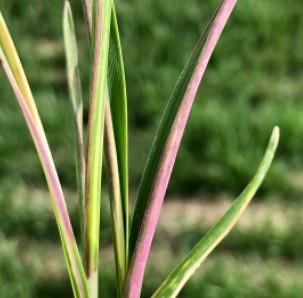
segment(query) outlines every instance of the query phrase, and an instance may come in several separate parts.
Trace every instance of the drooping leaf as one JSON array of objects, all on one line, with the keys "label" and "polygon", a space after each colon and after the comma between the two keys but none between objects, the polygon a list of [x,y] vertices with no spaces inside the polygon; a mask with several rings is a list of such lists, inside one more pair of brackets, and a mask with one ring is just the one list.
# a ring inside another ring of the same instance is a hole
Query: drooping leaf
[{"label": "drooping leaf", "polygon": [[162,284],[152,297],[155,298],[171,298],[176,297],[189,279],[195,272],[199,268],[201,264],[215,248],[228,234],[238,221],[263,181],[269,169],[279,142],[279,130],[276,126],[274,129],[264,156],[254,177],[248,185],[220,220],[209,231],[192,250],[187,257],[185,257],[175,269]]},{"label": "drooping leaf", "polygon": [[0,32],[5,32],[0,39],[0,61],[2,66],[14,92],[30,131],[38,153],[51,194],[51,201],[55,218],[56,219],[60,235],[74,294],[75,297],[88,297],[87,283],[81,259],[68,213],[63,192],[61,186],[52,156],[38,112],[23,69],[19,57],[1,14],[0,15]]},{"label": "drooping leaf", "polygon": [[90,297],[94,298],[98,296],[98,275],[99,253],[100,207],[101,209],[101,181],[103,146],[104,118],[106,93],[107,89],[107,74],[111,12],[111,0],[98,0],[96,10],[96,22],[92,84],[89,112],[88,143],[87,148],[86,175],[85,200],[85,261]]},{"label": "drooping leaf", "polygon": [[69,1],[65,1],[63,20],[63,30],[65,50],[67,65],[67,74],[69,89],[71,104],[73,112],[73,116],[75,132],[76,146],[76,162],[77,184],[79,201],[80,217],[80,229],[83,238],[83,217],[84,203],[85,181],[85,159],[83,133],[83,103],[81,83],[79,68],[78,54],[75,30],[71,8]]},{"label": "drooping leaf", "polygon": [[126,288],[126,297],[138,298],[140,294],[145,269],[152,241],[174,164],[190,112],[193,103],[201,81],[213,51],[228,19],[238,0],[223,0],[219,6],[212,20],[204,33],[200,39],[183,72],[173,92],[161,122],[146,165],[141,182],[137,198],[130,235],[130,254],[131,262],[128,274]]}]

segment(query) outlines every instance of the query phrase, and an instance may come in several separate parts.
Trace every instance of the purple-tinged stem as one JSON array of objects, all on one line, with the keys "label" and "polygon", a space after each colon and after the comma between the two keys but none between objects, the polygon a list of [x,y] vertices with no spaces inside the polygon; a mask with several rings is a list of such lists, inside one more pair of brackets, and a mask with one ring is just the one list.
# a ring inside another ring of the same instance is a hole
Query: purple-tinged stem
[{"label": "purple-tinged stem", "polygon": [[189,84],[187,88],[182,102],[178,111],[165,146],[163,155],[160,161],[149,198],[148,206],[145,213],[129,270],[125,291],[125,297],[130,298],[137,298],[140,296],[144,274],[152,242],[168,185],[180,145],[189,116],[195,97],[209,61],[221,34],[235,6],[237,0],[224,0],[220,6],[203,48]]}]

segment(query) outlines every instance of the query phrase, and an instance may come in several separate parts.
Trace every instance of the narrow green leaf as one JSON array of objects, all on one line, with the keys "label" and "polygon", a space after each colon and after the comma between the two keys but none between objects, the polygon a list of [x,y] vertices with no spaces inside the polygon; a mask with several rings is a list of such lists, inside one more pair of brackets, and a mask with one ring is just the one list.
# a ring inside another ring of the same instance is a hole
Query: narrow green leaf
[{"label": "narrow green leaf", "polygon": [[111,28],[111,37],[109,61],[109,90],[111,110],[116,143],[119,166],[119,172],[120,176],[123,205],[125,217],[124,219],[126,228],[128,225],[128,221],[127,217],[128,211],[128,125],[127,98],[125,74],[122,51],[119,34],[117,19],[114,6],[113,5]]},{"label": "narrow green leaf", "polygon": [[116,274],[117,280],[117,297],[121,297],[123,290],[127,267],[126,266],[126,254],[125,256],[126,241],[124,232],[125,230],[123,215],[123,209],[121,197],[121,188],[120,184],[118,164],[116,147],[113,126],[112,128],[112,123],[109,100],[108,98],[106,110],[105,125],[105,146],[106,158],[108,166],[108,173],[110,185],[110,199],[111,213],[113,225],[113,234],[115,253]]},{"label": "narrow green leaf", "polygon": [[140,296],[141,289],[145,270],[151,246],[167,189],[183,136],[195,98],[199,88],[200,83],[205,73],[209,61],[226,24],[236,4],[237,0],[222,0],[212,20],[204,33],[201,37],[182,74],[172,94],[156,135],[149,157],[147,161],[139,189],[132,224],[130,238],[130,262],[125,289],[125,296],[129,298],[136,298]]},{"label": "narrow green leaf", "polygon": [[279,142],[279,128],[275,126],[266,151],[255,176],[225,214],[218,222],[198,243],[189,254],[186,258],[184,258],[176,268],[162,284],[152,297],[155,298],[172,298],[177,296],[185,284],[194,273],[200,266],[201,264],[215,248],[228,234],[238,221],[263,181],[270,167]]},{"label": "narrow green leaf", "polygon": [[67,65],[67,73],[70,96],[74,122],[76,143],[76,164],[77,180],[80,211],[80,226],[83,236],[83,221],[84,199],[85,177],[85,156],[84,152],[83,129],[83,104],[81,82],[79,68],[78,54],[75,30],[72,13],[69,1],[65,1],[63,20],[63,29],[64,41]]},{"label": "narrow green leaf", "polygon": [[[28,85],[24,72],[17,53],[18,52],[10,53],[19,59],[14,62],[13,58],[9,61],[6,56],[4,49],[8,44],[0,42],[0,62],[11,85],[30,131],[38,153],[48,185],[51,195],[51,203],[59,231],[70,277],[73,290],[75,297],[88,297],[88,292],[86,279],[83,266],[70,220],[64,196],[52,156],[45,134],[35,103],[32,97],[28,97],[28,90],[20,87]],[[18,71],[16,76],[16,68],[11,69],[11,65],[18,65]],[[20,73],[24,74],[21,80],[18,82],[17,78]],[[11,39],[10,39],[12,47],[9,48],[16,50]]]},{"label": "narrow green leaf", "polygon": [[[129,257],[132,257],[144,215],[148,205],[156,177],[165,149],[166,144],[171,133],[177,116],[187,96],[192,92],[196,94],[199,84],[206,69],[209,60],[220,35],[232,9],[230,8],[235,6],[236,0],[226,1],[223,0],[203,34],[202,34],[189,59],[174,89],[170,98],[153,143],[152,148],[145,166],[137,197],[133,219],[131,228],[130,241],[130,252]],[[229,14],[223,15],[224,19],[224,26],[218,22],[219,17],[222,18],[222,13],[229,7]],[[217,25],[220,25],[220,30],[215,30]],[[195,97],[191,95],[191,100]],[[216,39],[215,43],[212,42]]]},{"label": "narrow green leaf", "polygon": [[104,125],[105,100],[106,94],[109,45],[111,10],[112,0],[97,0],[96,15],[95,44],[94,55],[92,85],[90,103],[87,153],[86,172],[85,203],[85,260],[86,270],[89,286],[89,293],[91,298],[98,297],[98,276],[99,254],[99,242],[101,195],[101,181]]},{"label": "narrow green leaf", "polygon": [[[127,112],[127,101],[125,75],[122,51],[114,2],[112,4],[112,12],[110,38],[108,80],[109,103],[105,111],[105,146],[109,172],[108,175],[110,182],[110,196],[111,210],[113,221],[113,236],[115,244],[115,257],[117,272],[118,291],[121,292],[124,284],[128,263],[128,240],[129,236],[128,201],[128,135]],[[88,32],[92,31],[88,27]]]},{"label": "narrow green leaf", "polygon": [[[109,88],[110,106],[111,110],[104,116],[109,119],[112,114],[112,127],[108,127],[113,130],[113,134],[115,138],[117,160],[118,162],[118,169],[119,181],[116,182],[120,184],[121,192],[120,204],[122,204],[122,214],[124,225],[124,237],[125,239],[124,252],[119,252],[124,254],[125,262],[124,267],[127,268],[128,254],[129,223],[128,214],[129,210],[128,203],[129,196],[128,191],[128,127],[127,104],[126,82],[122,51],[119,34],[118,25],[114,3],[112,9],[111,32],[109,62],[109,71],[108,80]],[[125,276],[126,272],[123,272],[123,283]]]}]

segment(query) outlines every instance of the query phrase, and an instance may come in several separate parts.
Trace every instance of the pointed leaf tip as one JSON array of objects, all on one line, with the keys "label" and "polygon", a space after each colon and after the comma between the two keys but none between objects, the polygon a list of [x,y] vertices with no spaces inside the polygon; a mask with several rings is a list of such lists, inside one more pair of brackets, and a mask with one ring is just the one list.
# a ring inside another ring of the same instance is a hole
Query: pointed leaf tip
[{"label": "pointed leaf tip", "polygon": [[280,136],[280,128],[277,126],[275,126],[273,130],[272,136],[272,140],[270,140],[274,143],[275,143],[279,140]]},{"label": "pointed leaf tip", "polygon": [[254,177],[228,210],[221,218],[195,246],[189,254],[182,260],[171,274],[167,278],[153,295],[152,298],[172,298],[177,296],[183,287],[203,262],[216,247],[228,234],[236,224],[254,196],[266,176],[271,164],[277,148],[279,140],[279,128],[275,127],[273,131],[263,158]]},{"label": "pointed leaf tip", "polygon": [[189,117],[191,109],[209,61],[226,24],[236,4],[237,0],[222,0],[219,5],[211,21],[200,38],[174,89],[161,122],[145,167],[138,192],[132,223],[130,235],[129,252],[130,268],[128,272],[127,282],[125,287],[126,297],[136,298],[140,296],[144,273],[157,223],[175,162]]}]

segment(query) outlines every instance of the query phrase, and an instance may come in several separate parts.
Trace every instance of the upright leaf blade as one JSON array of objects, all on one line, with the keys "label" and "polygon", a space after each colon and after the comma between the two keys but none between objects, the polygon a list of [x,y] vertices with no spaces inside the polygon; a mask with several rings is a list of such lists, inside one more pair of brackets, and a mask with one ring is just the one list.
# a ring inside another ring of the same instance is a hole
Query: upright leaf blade
[{"label": "upright leaf blade", "polygon": [[80,213],[80,220],[81,232],[83,229],[82,221],[83,221],[84,200],[85,178],[85,156],[84,151],[83,128],[83,104],[81,82],[79,68],[78,54],[76,37],[71,7],[69,1],[65,1],[63,20],[63,29],[64,41],[67,65],[67,73],[70,96],[73,113],[75,131],[76,145],[76,165],[77,179]]},{"label": "upright leaf blade", "polygon": [[98,275],[99,253],[100,208],[101,206],[101,178],[102,166],[103,144],[104,121],[105,101],[107,82],[107,70],[108,62],[109,42],[111,11],[112,0],[98,0],[96,10],[96,28],[92,84],[89,117],[88,145],[87,150],[85,200],[85,256],[86,272],[88,280],[90,297],[94,298],[98,296]]},{"label": "upright leaf blade", "polygon": [[128,265],[128,231],[129,227],[128,212],[128,152],[127,104],[125,75],[117,21],[115,7],[113,2],[112,7],[109,58],[108,81],[109,96],[105,116],[105,151],[108,163],[108,175],[110,183],[110,199],[111,211],[113,222],[113,234],[115,250],[115,256],[117,283],[117,292],[118,298],[122,296]]},{"label": "upright leaf blade", "polygon": [[[84,270],[72,227],[69,217],[62,189],[51,153],[34,101],[28,97],[28,90],[22,87],[24,83],[28,86],[27,80],[25,76],[18,83],[17,78],[21,70],[24,74],[21,62],[19,65],[18,64],[19,57],[17,61],[12,60],[8,60],[3,49],[6,48],[7,44],[0,41],[0,62],[11,85],[24,116],[32,136],[40,159],[51,194],[51,201],[58,227],[66,260],[69,273],[74,294],[75,297],[88,297],[87,285]],[[12,69],[10,63],[18,66],[18,72],[15,78],[16,68]],[[18,57],[17,52],[12,53]],[[9,49],[15,49],[14,46]]]},{"label": "upright leaf blade", "polygon": [[106,157],[108,165],[108,173],[110,185],[110,201],[111,211],[113,226],[113,233],[116,270],[117,284],[117,296],[121,297],[123,290],[126,273],[127,269],[126,262],[126,247],[125,228],[123,214],[123,209],[121,197],[121,188],[120,184],[118,164],[116,147],[113,126],[112,128],[112,123],[109,100],[108,98],[107,104],[107,108],[105,120],[105,147]]},{"label": "upright leaf blade", "polygon": [[215,15],[207,29],[200,39],[177,84],[170,99],[159,129],[153,144],[151,152],[146,165],[139,190],[132,223],[130,238],[130,251],[131,263],[127,278],[126,291],[126,297],[138,298],[140,293],[145,269],[152,241],[169,181],[177,154],[194,99],[211,56],[226,23],[229,18],[231,13],[235,6],[237,0],[223,0],[219,6]]},{"label": "upright leaf blade", "polygon": [[[129,211],[128,201],[129,199],[128,180],[128,122],[127,101],[126,84],[122,50],[120,40],[117,18],[114,3],[112,9],[111,32],[109,60],[109,74],[108,78],[110,102],[112,119],[112,126],[114,134],[116,146],[118,166],[119,180],[121,191],[122,214],[124,223],[124,235],[126,240],[125,247],[125,261],[127,266],[129,223],[128,215]],[[105,116],[110,118],[110,112]]]},{"label": "upright leaf blade", "polygon": [[222,241],[235,225],[238,221],[263,181],[270,167],[279,142],[279,129],[275,126],[266,151],[255,176],[221,219],[210,230],[191,251],[188,256],[184,258],[176,268],[162,284],[152,297],[155,298],[172,298],[177,296],[185,284],[194,273],[200,266],[201,264],[220,242]]},{"label": "upright leaf blade", "polygon": [[[121,47],[115,7],[114,2],[112,2],[112,11],[110,37],[109,59],[108,82],[109,102],[105,111],[105,152],[107,157],[110,185],[110,199],[113,222],[116,268],[118,287],[118,291],[122,292],[128,264],[128,240],[129,236],[128,201],[128,138],[127,109],[127,101],[125,75],[122,51]],[[89,27],[87,32],[92,32]],[[90,19],[87,23],[93,22]]]}]

